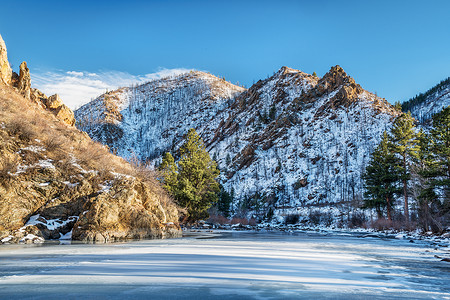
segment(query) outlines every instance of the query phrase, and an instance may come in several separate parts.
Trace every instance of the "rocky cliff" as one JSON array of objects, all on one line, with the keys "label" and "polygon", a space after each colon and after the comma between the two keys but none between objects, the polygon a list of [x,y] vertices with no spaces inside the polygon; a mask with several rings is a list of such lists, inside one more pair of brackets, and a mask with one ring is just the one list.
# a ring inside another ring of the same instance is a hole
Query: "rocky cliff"
[{"label": "rocky cliff", "polygon": [[111,154],[106,147],[91,140],[88,135],[69,125],[74,123],[58,95],[47,97],[29,85],[29,70],[24,62],[17,77],[12,74],[11,81],[3,81],[0,85],[0,239],[2,243],[19,242],[34,242],[46,239],[70,239],[99,242],[139,238],[158,238],[179,236],[181,232],[177,224],[178,214],[176,207],[154,179],[154,175],[142,168],[132,166],[121,158]]},{"label": "rocky cliff", "polygon": [[136,155],[145,160],[157,161],[164,151],[176,151],[188,129],[193,126],[202,136],[212,157],[217,160],[221,169],[221,180],[226,189],[235,195],[233,206],[235,214],[262,217],[272,209],[276,216],[292,214],[308,215],[312,208],[325,207],[338,215],[347,214],[357,206],[362,197],[362,187],[361,176],[373,148],[378,143],[382,132],[391,126],[393,120],[399,113],[386,100],[366,91],[339,67],[335,66],[321,78],[294,69],[283,67],[271,77],[259,81],[247,90],[231,84],[209,74],[195,72],[151,82],[140,86],[122,89],[105,94],[75,111],[81,129],[86,130],[91,137],[108,145],[121,156],[128,157]]},{"label": "rocky cliff", "polygon": [[0,84],[11,86],[17,90],[21,95],[27,99],[30,99],[42,108],[50,111],[59,119],[69,126],[75,126],[75,120],[73,111],[62,102],[58,95],[55,95],[48,97],[40,91],[31,87],[31,78],[29,70],[25,61],[20,64],[19,71],[19,75],[11,70],[7,57],[7,52],[5,44],[0,34]]},{"label": "rocky cliff", "polygon": [[9,62],[7,58],[7,51],[5,43],[0,34],[0,83],[7,85],[9,85],[12,77],[12,71]]}]

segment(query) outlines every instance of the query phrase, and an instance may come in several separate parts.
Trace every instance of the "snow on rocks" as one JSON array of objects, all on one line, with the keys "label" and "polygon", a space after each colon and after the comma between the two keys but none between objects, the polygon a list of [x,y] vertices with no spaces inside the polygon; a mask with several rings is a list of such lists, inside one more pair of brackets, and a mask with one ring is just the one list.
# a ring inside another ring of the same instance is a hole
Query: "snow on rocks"
[{"label": "snow on rocks", "polygon": [[297,70],[284,67],[267,79],[259,81],[247,90],[206,73],[193,72],[107,93],[80,108],[76,113],[81,129],[85,130],[93,139],[105,143],[118,154],[126,158],[136,156],[142,160],[157,163],[164,152],[177,150],[189,128],[195,128],[204,140],[210,154],[218,163],[221,170],[221,180],[226,190],[234,193],[233,211],[237,214],[245,201],[257,203],[258,209],[252,208],[245,212],[247,216],[264,217],[270,206],[279,222],[289,214],[300,214],[301,219],[309,216],[309,211],[301,208],[322,207],[335,208],[339,211],[326,212],[336,217],[343,212],[350,214],[350,201],[361,201],[363,189],[361,175],[369,159],[369,155],[380,139],[382,132],[390,127],[394,118],[398,114],[386,100],[364,90],[337,65],[321,79]]},{"label": "snow on rocks", "polygon": [[26,236],[19,240],[19,243],[43,243],[44,241],[45,240],[41,237],[37,236],[33,234],[27,234]]},{"label": "snow on rocks", "polygon": [[60,239],[64,240],[71,239],[71,235],[73,224],[80,218],[77,216],[70,216],[64,219],[47,219],[38,214],[31,216],[25,225],[17,230],[14,234],[6,237],[1,240],[1,244],[12,243],[39,243],[49,239]]}]

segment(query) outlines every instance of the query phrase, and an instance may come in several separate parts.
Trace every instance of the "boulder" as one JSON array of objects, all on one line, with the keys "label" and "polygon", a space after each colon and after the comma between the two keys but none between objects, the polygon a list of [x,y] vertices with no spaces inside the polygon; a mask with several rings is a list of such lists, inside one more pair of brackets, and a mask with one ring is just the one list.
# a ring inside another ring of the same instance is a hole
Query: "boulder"
[{"label": "boulder", "polygon": [[53,94],[55,95],[50,96],[45,102],[46,107],[49,109],[57,109],[59,108],[63,105],[63,101],[62,100],[58,94]]},{"label": "boulder", "polygon": [[73,111],[63,103],[59,95],[55,94],[47,98],[40,98],[43,103],[46,109],[52,112],[57,118],[70,126],[74,126],[75,124],[75,119]]},{"label": "boulder", "polygon": [[0,84],[10,85],[12,74],[12,70],[9,64],[7,57],[7,53],[6,46],[0,34]]},{"label": "boulder", "polygon": [[109,191],[102,193],[89,199],[85,204],[83,208],[84,213],[80,215],[79,219],[73,228],[72,239],[88,242],[105,242],[125,240],[130,239],[179,237],[181,234],[179,226],[174,223],[178,217],[178,212],[175,206],[167,203],[167,199],[155,189],[135,178],[124,178],[116,181]]}]

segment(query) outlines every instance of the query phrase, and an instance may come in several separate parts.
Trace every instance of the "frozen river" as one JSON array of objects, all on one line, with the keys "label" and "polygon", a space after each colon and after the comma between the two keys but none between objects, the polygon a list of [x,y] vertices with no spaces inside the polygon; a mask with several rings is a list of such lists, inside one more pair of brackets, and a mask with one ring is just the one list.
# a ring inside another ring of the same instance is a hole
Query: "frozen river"
[{"label": "frozen river", "polygon": [[221,233],[199,233],[184,238],[167,240],[149,240],[115,244],[88,245],[82,244],[60,245],[53,243],[37,245],[0,245],[0,299],[233,299],[311,299],[315,298],[338,299],[450,299],[450,263],[441,261],[436,256],[450,257],[449,249],[425,242],[372,237],[364,237],[360,234],[274,233],[225,232]]}]

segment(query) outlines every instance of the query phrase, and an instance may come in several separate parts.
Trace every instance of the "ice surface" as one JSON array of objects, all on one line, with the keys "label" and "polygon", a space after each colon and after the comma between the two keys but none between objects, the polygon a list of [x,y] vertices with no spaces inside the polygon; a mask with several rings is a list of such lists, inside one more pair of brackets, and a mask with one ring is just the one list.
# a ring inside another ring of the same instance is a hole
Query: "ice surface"
[{"label": "ice surface", "polygon": [[297,233],[290,234],[241,232],[237,233],[226,232],[221,234],[203,233],[181,239],[161,240],[150,240],[118,244],[87,245],[83,244],[59,245],[54,244],[28,245],[5,245],[0,248],[0,298],[43,299],[71,299],[276,299],[321,298],[342,299],[423,299],[427,298],[450,299],[450,265],[434,257],[449,255],[448,248],[438,249],[426,242],[366,237],[362,234],[337,234]]}]

